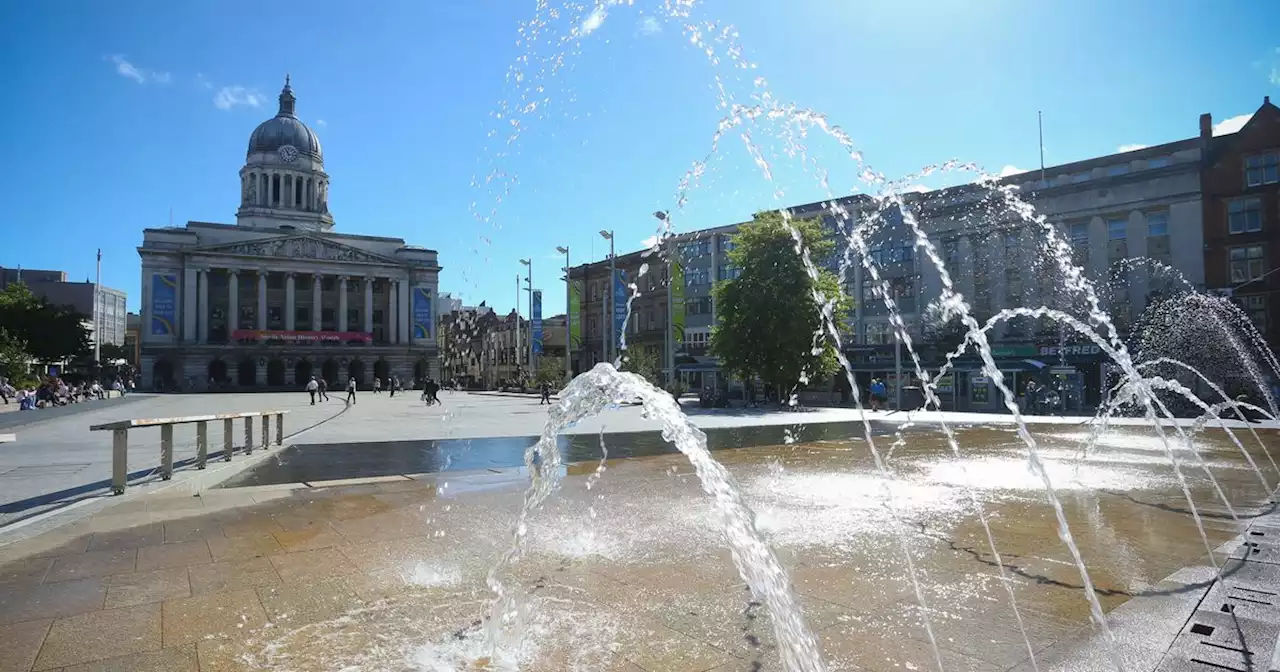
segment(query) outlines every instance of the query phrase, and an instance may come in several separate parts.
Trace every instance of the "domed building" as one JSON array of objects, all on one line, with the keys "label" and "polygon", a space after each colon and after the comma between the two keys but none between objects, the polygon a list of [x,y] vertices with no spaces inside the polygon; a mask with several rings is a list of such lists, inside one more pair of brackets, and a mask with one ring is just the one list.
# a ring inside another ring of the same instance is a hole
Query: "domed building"
[{"label": "domed building", "polygon": [[439,266],[437,252],[396,238],[338,233],[328,203],[330,181],[318,135],[297,116],[297,100],[287,76],[276,115],[258,125],[250,134],[245,162],[240,171],[240,195],[235,224],[189,221],[185,226],[144,229],[140,253],[142,268],[141,376],[144,389],[188,391],[271,389],[301,389],[312,376],[325,378],[331,387],[342,387],[353,377],[362,389],[395,376],[406,386],[439,373],[435,329]]}]

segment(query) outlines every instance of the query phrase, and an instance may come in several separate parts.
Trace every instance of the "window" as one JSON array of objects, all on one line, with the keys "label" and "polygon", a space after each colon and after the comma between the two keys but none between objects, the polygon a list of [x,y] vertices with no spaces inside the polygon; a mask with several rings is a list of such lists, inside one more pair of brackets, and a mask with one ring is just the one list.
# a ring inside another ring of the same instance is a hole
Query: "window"
[{"label": "window", "polygon": [[733,235],[722,236],[720,240],[720,250],[723,252],[730,252],[736,248],[736,244],[733,239]]},{"label": "window", "polygon": [[1164,236],[1168,235],[1168,212],[1163,210],[1146,213],[1146,218],[1148,230],[1148,237]]},{"label": "window", "polygon": [[880,300],[877,292],[878,284],[867,279],[862,286],[862,293],[861,302],[863,306],[873,305]]},{"label": "window", "polygon": [[708,331],[700,331],[686,330],[684,337],[684,342],[686,346],[700,348],[708,346],[710,340]]},{"label": "window", "polygon": [[903,246],[881,247],[870,250],[869,255],[877,265],[881,265],[912,262],[914,258],[914,247],[910,245]]},{"label": "window", "polygon": [[1107,167],[1106,174],[1109,176],[1117,176],[1127,174],[1130,170],[1129,164],[1118,164]]},{"label": "window", "polygon": [[1258,245],[1231,248],[1229,252],[1231,283],[1238,283],[1247,282],[1261,277],[1264,272],[1264,260],[1263,247]]},{"label": "window", "polygon": [[1169,157],[1157,157],[1155,158],[1149,159],[1147,165],[1148,169],[1152,169],[1166,167],[1170,165],[1171,161]]},{"label": "window", "polygon": [[685,269],[685,281],[686,287],[691,287],[710,284],[710,270],[706,268],[700,268],[696,269]]},{"label": "window", "polygon": [[1072,245],[1087,245],[1089,237],[1088,223],[1075,223],[1070,226],[1070,237]]},{"label": "window", "polygon": [[890,344],[895,341],[893,328],[891,324],[887,322],[874,322],[865,324],[865,344],[872,345]]},{"label": "window", "polygon": [[1262,218],[1261,200],[1255,197],[1235,200],[1228,203],[1228,222],[1230,234],[1237,234],[1249,232],[1257,232],[1261,230]]},{"label": "window", "polygon": [[1072,183],[1079,183],[1088,181],[1092,179],[1092,174],[1088,171],[1077,173],[1071,176]]},{"label": "window", "polygon": [[1118,218],[1107,219],[1108,240],[1122,240],[1126,239],[1128,222],[1127,218],[1120,217]]},{"label": "window", "polygon": [[1246,187],[1253,187],[1280,182],[1280,153],[1272,153],[1246,158]]},{"label": "window", "polygon": [[903,298],[916,296],[919,282],[919,276],[907,276],[890,279],[890,286],[895,298]]},{"label": "window", "polygon": [[728,264],[722,264],[719,268],[719,280],[733,280],[738,278],[741,273],[741,269],[735,266]]},{"label": "window", "polygon": [[710,254],[710,240],[699,240],[694,242],[682,243],[679,247],[682,257],[686,260],[691,260],[702,256],[706,256]]},{"label": "window", "polygon": [[686,300],[686,314],[693,315],[710,314],[712,309],[712,298],[703,296],[689,299]]},{"label": "window", "polygon": [[1256,328],[1260,331],[1265,331],[1267,326],[1266,295],[1250,295],[1241,298],[1244,310]]}]

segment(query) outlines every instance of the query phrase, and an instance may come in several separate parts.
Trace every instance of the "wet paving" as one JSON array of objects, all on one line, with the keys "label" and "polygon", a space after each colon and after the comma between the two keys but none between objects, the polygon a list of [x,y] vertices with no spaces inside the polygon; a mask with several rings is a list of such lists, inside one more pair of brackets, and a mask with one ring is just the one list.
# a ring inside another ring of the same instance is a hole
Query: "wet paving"
[{"label": "wet paving", "polygon": [[[0,670],[571,670],[692,671],[781,670],[768,612],[742,583],[725,546],[714,510],[683,455],[620,456],[658,452],[649,437],[605,436],[612,458],[600,470],[598,436],[577,437],[565,446],[571,463],[560,488],[528,523],[528,554],[501,578],[520,595],[519,626],[505,632],[497,654],[490,647],[486,575],[509,544],[527,480],[515,462],[528,440],[474,447],[405,446],[403,464],[364,482],[229,488],[191,495],[133,497],[90,519],[0,549]],[[717,450],[790,577],[831,670],[970,670],[1030,670],[1032,652],[1039,670],[1116,669],[1094,636],[1080,573],[1057,534],[1055,518],[1038,478],[1028,473],[1023,446],[1011,431],[970,428],[958,432],[964,457],[953,457],[940,433],[923,429],[874,437],[892,473],[877,472],[864,440],[830,437]],[[1211,583],[1215,562],[1231,577],[1257,571],[1228,561],[1242,530],[1253,521],[1276,519],[1267,498],[1280,475],[1248,431],[1237,434],[1262,472],[1263,483],[1225,433],[1209,431],[1173,448],[1205,532],[1203,539],[1162,443],[1153,433],[1130,429],[1109,432],[1086,454],[1089,430],[1054,426],[1036,432],[1047,470],[1129,670],[1154,670]],[[369,448],[371,465],[396,453],[360,445],[316,451],[344,458],[344,467],[367,463],[343,453]],[[308,455],[305,474],[318,483],[336,472],[322,472]],[[423,453],[453,451],[432,474]],[[1280,437],[1268,431],[1260,439],[1272,453],[1280,452]],[[981,519],[987,519],[1006,577],[991,551]],[[915,589],[903,550],[915,565]],[[1232,507],[1221,503],[1210,473]]]},{"label": "wet paving", "polygon": [[[256,486],[436,472],[518,467],[525,464],[525,450],[539,440],[536,436],[311,444],[293,445],[282,451],[273,459],[225,482],[220,487]],[[811,424],[705,428],[709,450],[720,450],[839,440],[863,433],[862,425],[853,423],[817,423]],[[609,456],[617,458],[665,455],[679,452],[657,431],[606,433],[603,440]],[[603,453],[601,435],[575,434],[558,436],[558,444],[565,461],[569,463],[600,459]],[[873,424],[873,433],[882,434],[891,431],[891,426]]]}]

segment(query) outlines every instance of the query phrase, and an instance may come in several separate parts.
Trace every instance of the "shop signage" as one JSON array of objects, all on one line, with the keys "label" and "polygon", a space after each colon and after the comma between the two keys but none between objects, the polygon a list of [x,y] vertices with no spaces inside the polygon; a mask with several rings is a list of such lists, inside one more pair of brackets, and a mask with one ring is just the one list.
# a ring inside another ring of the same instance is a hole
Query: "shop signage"
[{"label": "shop signage", "polygon": [[280,342],[289,343],[346,343],[356,341],[366,343],[372,343],[372,333],[368,332],[307,331],[236,330],[232,334],[232,339],[238,341]]},{"label": "shop signage", "polygon": [[1101,354],[1101,348],[1096,344],[1091,343],[1087,344],[1058,346],[1041,346],[1039,350],[1039,355],[1047,357],[1060,356],[1093,356]]}]

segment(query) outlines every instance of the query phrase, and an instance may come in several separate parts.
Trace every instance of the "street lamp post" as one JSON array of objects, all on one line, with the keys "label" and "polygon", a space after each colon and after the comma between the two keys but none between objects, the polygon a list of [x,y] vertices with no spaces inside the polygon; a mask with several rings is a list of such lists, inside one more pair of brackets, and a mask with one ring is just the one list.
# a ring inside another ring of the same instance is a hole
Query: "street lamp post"
[{"label": "street lamp post", "polygon": [[521,259],[520,263],[526,267],[527,271],[527,276],[526,281],[527,285],[526,290],[528,293],[528,303],[530,311],[530,323],[527,349],[529,370],[531,374],[535,368],[533,345],[533,303],[532,274],[532,261],[529,257],[528,259]]},{"label": "street lamp post", "polygon": [[[665,350],[664,366],[667,372],[666,379],[669,389],[674,384],[676,377],[674,351],[676,344],[674,340],[674,301],[672,265],[672,260],[676,249],[664,250],[667,254],[667,281],[666,285],[667,303],[666,327],[664,336]],[[669,228],[669,211],[656,211],[652,215]],[[667,241],[663,240],[662,244],[667,246]]]},{"label": "street lamp post", "polygon": [[616,282],[616,266],[614,236],[613,230],[601,230],[599,233],[602,237],[610,242],[609,263],[609,276],[606,284],[603,298],[604,314],[604,319],[609,328],[601,330],[607,334],[607,340],[603,348],[605,361],[613,362],[615,358],[610,357],[611,352],[616,352],[616,335],[614,331],[615,325],[612,312],[617,309],[613,304],[614,283]]},{"label": "street lamp post", "polygon": [[569,246],[558,246],[556,250],[565,255],[565,265],[564,269],[566,286],[565,340],[565,381],[566,385],[572,379],[571,354],[572,315],[570,303],[573,299],[571,287]]},{"label": "street lamp post", "polygon": [[514,366],[515,377],[519,377],[521,360],[522,358],[520,345],[521,341],[519,319],[520,321],[520,307],[521,279],[519,273],[516,276],[516,306],[515,310],[516,314],[515,327],[515,338],[513,350]]}]

